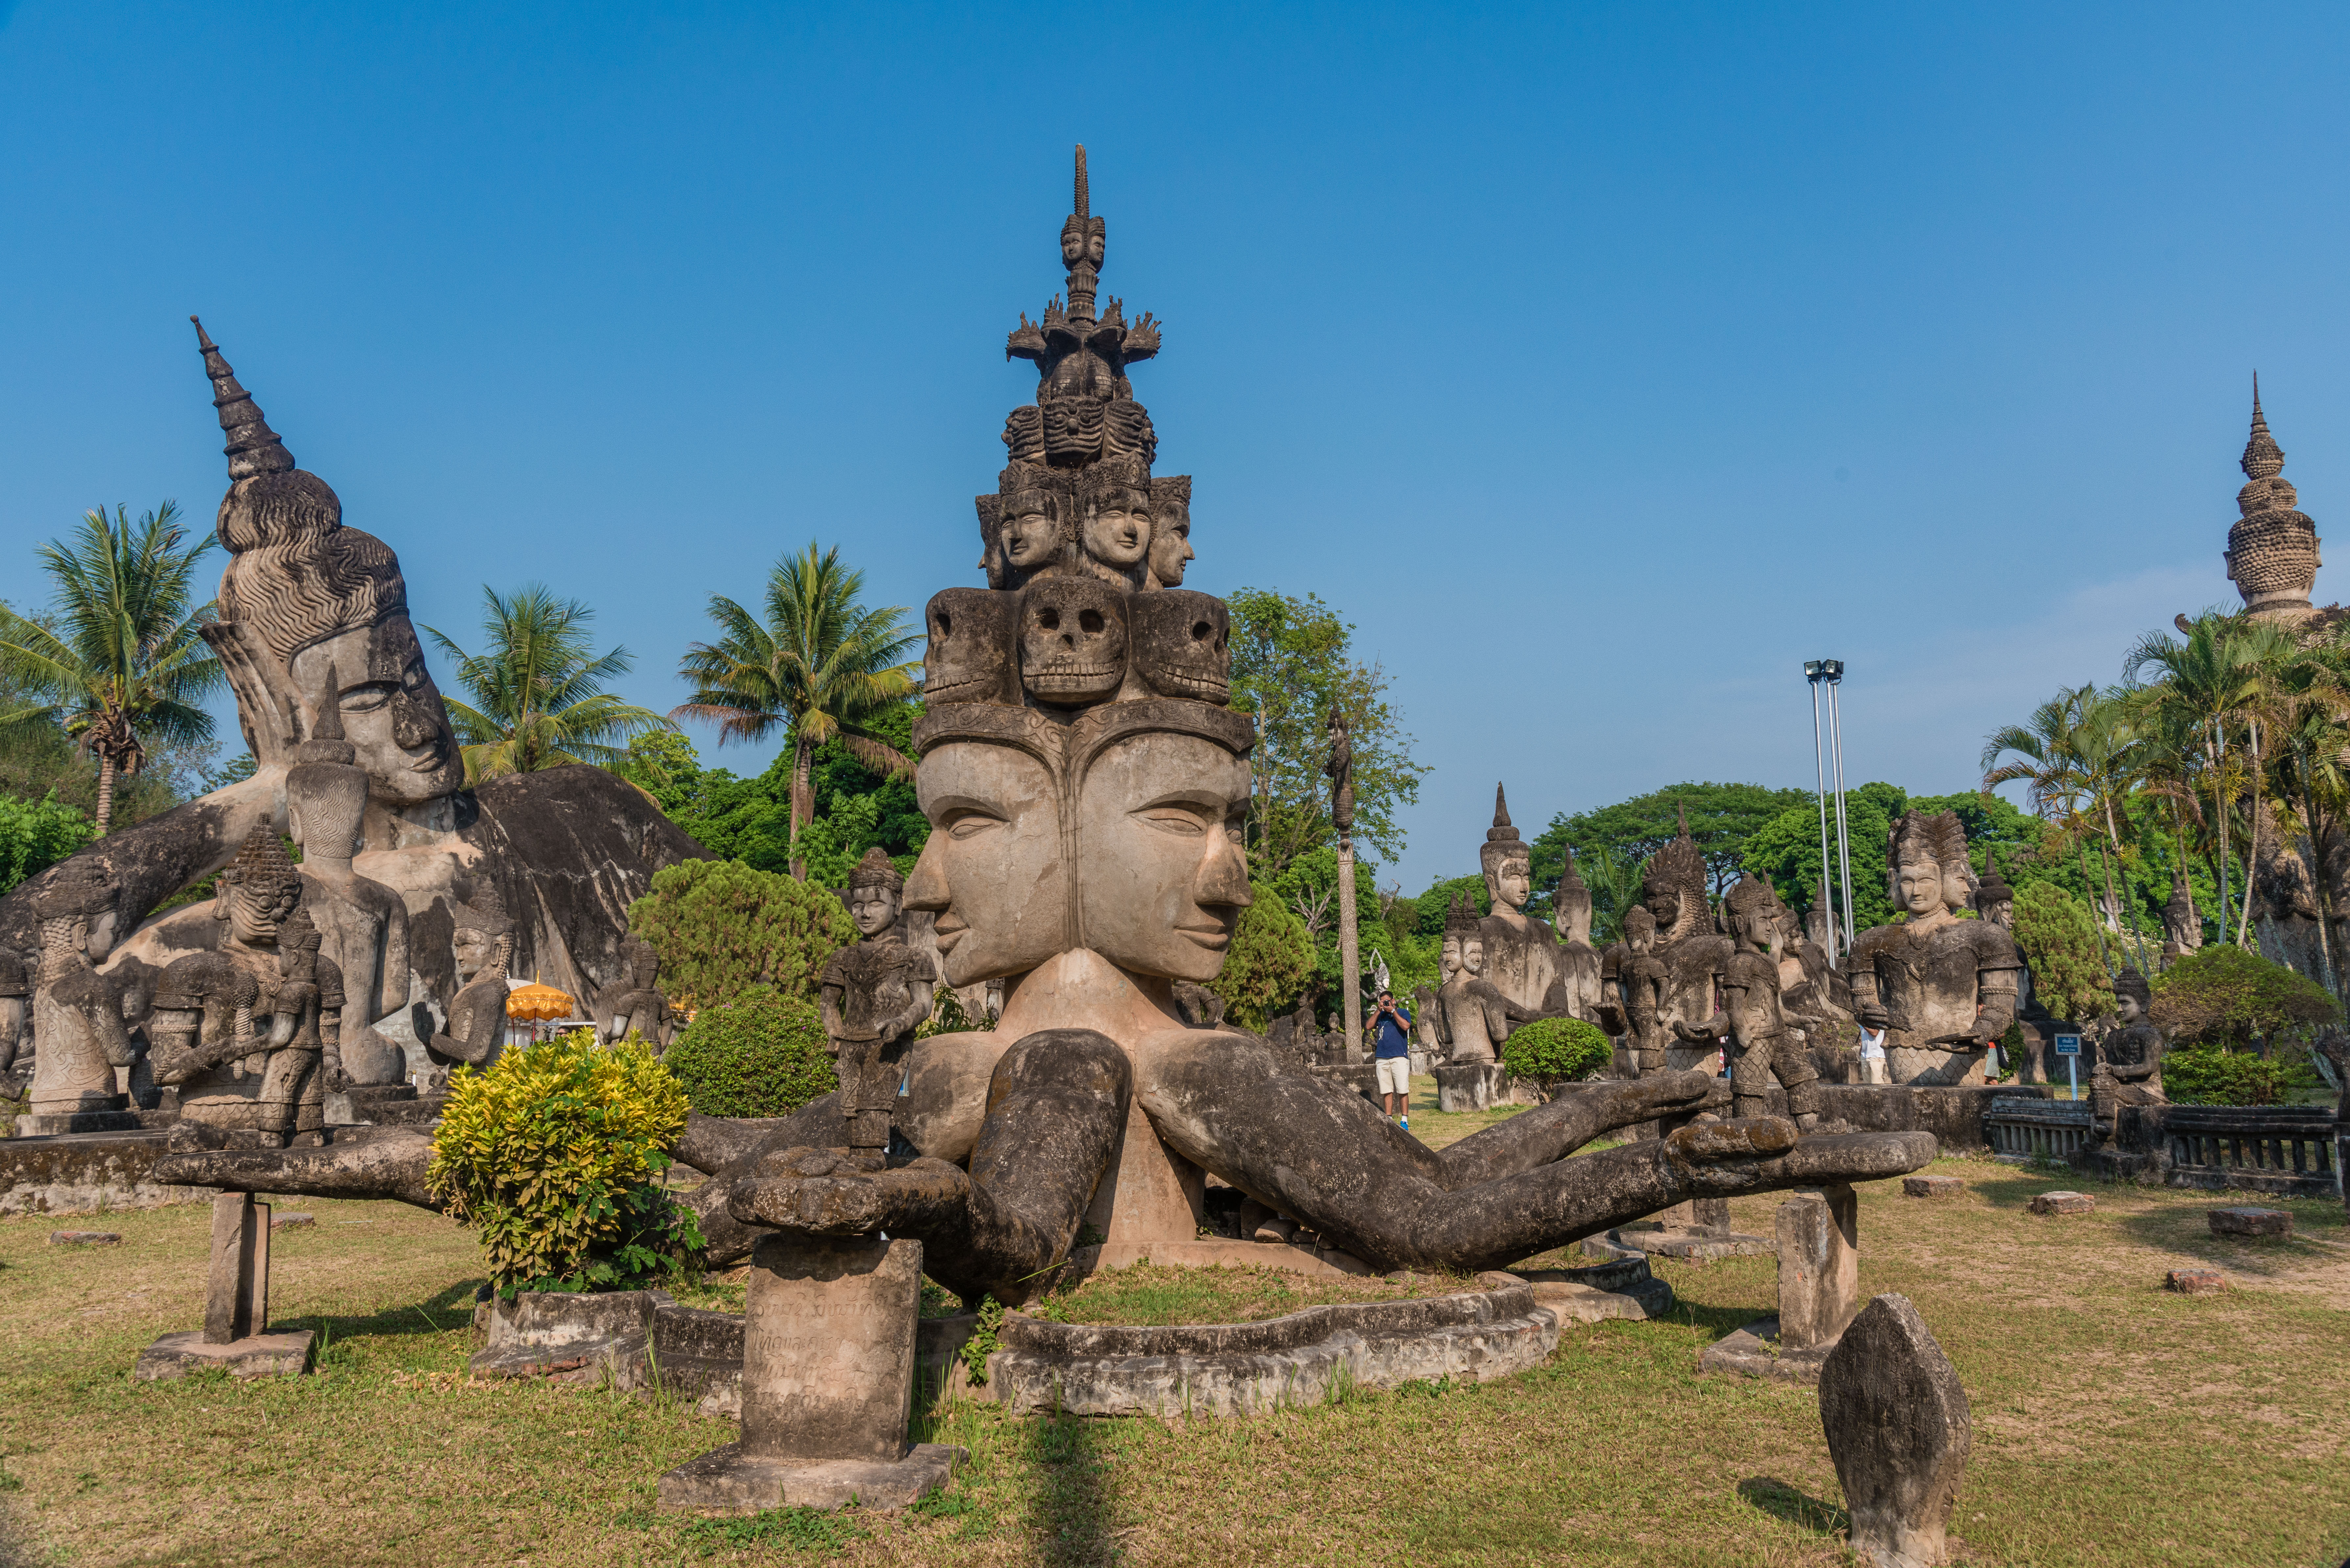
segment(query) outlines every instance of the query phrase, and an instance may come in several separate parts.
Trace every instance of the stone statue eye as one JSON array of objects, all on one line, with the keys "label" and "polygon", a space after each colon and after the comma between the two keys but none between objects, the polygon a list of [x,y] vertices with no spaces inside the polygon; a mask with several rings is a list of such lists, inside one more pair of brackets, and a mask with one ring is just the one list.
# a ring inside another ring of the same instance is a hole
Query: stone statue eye
[{"label": "stone statue eye", "polygon": [[1191,628],[1191,637],[1196,641],[1206,641],[1212,634],[1212,628],[1210,622],[1204,620],[1194,623]]},{"label": "stone statue eye", "polygon": [[1057,629],[1059,626],[1059,611],[1054,607],[1045,607],[1039,612],[1039,626],[1044,629],[1049,631]]},{"label": "stone statue eye", "polygon": [[338,701],[341,711],[348,713],[359,713],[371,711],[382,707],[390,701],[397,688],[391,681],[374,681],[343,689]]},{"label": "stone statue eye", "polygon": [[1099,633],[1103,628],[1104,623],[1102,616],[1097,610],[1087,608],[1080,611],[1079,621],[1080,628],[1087,634]]},{"label": "stone statue eye", "polygon": [[942,612],[936,616],[936,629],[934,634],[942,639],[951,637],[951,618],[946,613]]}]

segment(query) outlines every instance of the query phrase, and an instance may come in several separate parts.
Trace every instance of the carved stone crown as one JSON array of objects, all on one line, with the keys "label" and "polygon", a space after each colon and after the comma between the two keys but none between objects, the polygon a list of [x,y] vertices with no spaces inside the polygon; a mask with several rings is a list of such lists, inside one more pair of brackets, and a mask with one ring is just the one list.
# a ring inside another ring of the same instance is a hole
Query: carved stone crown
[{"label": "carved stone crown", "polygon": [[2150,1007],[2152,999],[2149,983],[2144,975],[2133,966],[2126,966],[2114,979],[2113,985],[2117,995],[2128,995],[2137,999],[2142,1007]]},{"label": "carved stone crown", "polygon": [[47,885],[33,897],[30,907],[34,919],[41,921],[94,917],[115,907],[115,888],[104,865],[96,859],[76,858],[60,867]]},{"label": "carved stone crown", "polygon": [[1997,904],[2013,902],[2014,891],[1997,870],[1994,852],[1987,850],[1985,869],[1976,887],[1974,903],[1979,913]]},{"label": "carved stone crown", "polygon": [[1448,907],[1444,928],[1446,935],[1457,936],[1481,931],[1481,922],[1473,901],[1464,894],[1456,897]]},{"label": "carved stone crown", "polygon": [[1703,853],[1691,838],[1687,828],[1685,806],[1677,803],[1678,836],[1653,854],[1642,877],[1643,898],[1669,889],[1681,895],[1683,907],[1679,925],[1690,926],[1706,908],[1707,871]]},{"label": "carved stone crown", "polygon": [[878,846],[868,848],[851,870],[847,885],[851,891],[863,887],[885,888],[893,893],[902,893],[905,878],[894,867],[886,854]]},{"label": "carved stone crown", "polygon": [[1731,888],[1724,900],[1725,913],[1732,918],[1772,915],[1781,907],[1775,889],[1767,879],[1750,873],[1745,875]]},{"label": "carved stone crown", "polygon": [[299,875],[273,827],[266,824],[256,825],[247,835],[233,865],[221,873],[221,879],[234,885],[263,890],[280,890],[299,888]]},{"label": "carved stone crown", "polygon": [[1930,858],[1944,867],[1964,869],[1973,878],[1963,825],[1953,811],[1929,815],[1909,811],[1898,819],[1890,832],[1890,864],[1896,867],[1906,859]]}]

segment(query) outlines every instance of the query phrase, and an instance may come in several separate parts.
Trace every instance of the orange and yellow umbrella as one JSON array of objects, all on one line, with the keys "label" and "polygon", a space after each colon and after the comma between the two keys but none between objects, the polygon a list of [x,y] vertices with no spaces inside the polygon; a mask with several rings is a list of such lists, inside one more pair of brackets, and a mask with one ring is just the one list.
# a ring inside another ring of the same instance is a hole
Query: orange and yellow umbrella
[{"label": "orange and yellow umbrella", "polygon": [[575,1007],[574,998],[559,990],[535,981],[510,991],[506,1004],[506,1013],[511,1020],[528,1022],[548,1021],[570,1016]]}]

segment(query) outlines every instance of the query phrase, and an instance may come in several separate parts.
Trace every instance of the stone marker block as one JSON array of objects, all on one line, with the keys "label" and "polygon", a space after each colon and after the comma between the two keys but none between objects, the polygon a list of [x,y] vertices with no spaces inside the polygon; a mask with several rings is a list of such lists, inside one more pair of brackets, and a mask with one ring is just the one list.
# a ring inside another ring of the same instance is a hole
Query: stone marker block
[{"label": "stone marker block", "polygon": [[1903,1179],[1902,1190],[1906,1196],[1919,1198],[1946,1198],[1960,1196],[1965,1192],[1965,1183],[1955,1176],[1911,1175]]},{"label": "stone marker block", "polygon": [[742,1438],[666,1473],[659,1485],[663,1508],[744,1514],[786,1506],[905,1507],[948,1479],[964,1453],[939,1445],[909,1446],[906,1437],[915,1365],[922,1250],[920,1241],[776,1232],[764,1236],[754,1250],[746,1302],[741,1402]]},{"label": "stone marker block", "polygon": [[2091,1212],[2095,1208],[2095,1199],[2088,1195],[2075,1191],[2061,1190],[2042,1193],[2033,1198],[2029,1205],[2030,1212],[2040,1215],[2074,1214]]},{"label": "stone marker block", "polygon": [[2168,1288],[2178,1293],[2195,1295],[2224,1293],[2229,1288],[2226,1277],[2220,1271],[2210,1269],[2183,1269],[2170,1271],[2167,1277]]},{"label": "stone marker block", "polygon": [[203,1338],[212,1345],[228,1345],[266,1331],[270,1208],[245,1193],[225,1193],[214,1199]]},{"label": "stone marker block", "polygon": [[1823,1366],[1818,1392],[1824,1429],[1851,1517],[1850,1545],[1858,1561],[1874,1568],[1933,1568],[1948,1561],[1947,1529],[1970,1456],[1971,1431],[1968,1403],[1957,1375],[1908,1297],[1878,1295],[1854,1320]]},{"label": "stone marker block", "polygon": [[273,1231],[283,1229],[316,1227],[315,1217],[307,1213],[291,1212],[272,1216],[269,1228]]},{"label": "stone marker block", "polygon": [[2247,1206],[2215,1209],[2208,1212],[2209,1229],[2214,1236],[2239,1238],[2289,1238],[2292,1234],[2292,1217],[2286,1210]]},{"label": "stone marker block", "polygon": [[131,1376],[140,1380],[172,1380],[197,1369],[222,1368],[239,1379],[269,1376],[299,1376],[308,1371],[315,1338],[313,1331],[255,1334],[225,1344],[211,1343],[200,1330],[166,1334],[141,1352]]},{"label": "stone marker block", "polygon": [[120,1233],[97,1231],[61,1230],[51,1232],[49,1239],[50,1244],[60,1245],[107,1246],[119,1244],[122,1239]]},{"label": "stone marker block", "polygon": [[1858,1310],[1856,1194],[1849,1185],[1828,1189],[1822,1194],[1802,1193],[1779,1205],[1776,1216],[1780,1345],[1786,1351],[1810,1350],[1832,1345]]}]

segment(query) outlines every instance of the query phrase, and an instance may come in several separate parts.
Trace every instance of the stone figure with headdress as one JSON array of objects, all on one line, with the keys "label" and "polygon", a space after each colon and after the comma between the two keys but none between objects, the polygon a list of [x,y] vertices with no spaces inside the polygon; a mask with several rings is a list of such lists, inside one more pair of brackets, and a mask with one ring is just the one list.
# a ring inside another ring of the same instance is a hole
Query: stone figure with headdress
[{"label": "stone figure with headdress", "polygon": [[156,1082],[177,1088],[182,1118],[227,1131],[247,1147],[280,1147],[292,1141],[315,1142],[323,1126],[324,1049],[327,1039],[338,1039],[343,997],[340,971],[332,961],[315,955],[316,927],[300,909],[305,884],[274,830],[259,826],[250,833],[234,866],[223,871],[209,913],[216,927],[215,947],[174,959],[157,982],[148,1025]]},{"label": "stone figure with headdress", "polygon": [[69,870],[41,891],[35,904],[41,943],[39,969],[31,989],[33,1029],[38,1048],[29,1095],[29,1113],[34,1117],[65,1117],[124,1109],[128,1098],[120,1091],[123,1076],[134,1061],[134,1048],[123,1020],[120,988],[96,969],[92,959],[104,959],[114,905],[114,890],[101,867],[78,858]]},{"label": "stone figure with headdress", "polygon": [[1528,1020],[1533,1014],[1512,1001],[1500,988],[1483,976],[1487,964],[1484,927],[1467,895],[1463,895],[1447,916],[1448,931],[1458,930],[1459,968],[1437,994],[1439,1036],[1451,1064],[1486,1063],[1499,1060],[1500,1049],[1516,1023]]},{"label": "stone figure with headdress", "polygon": [[879,848],[869,848],[849,874],[848,908],[861,940],[832,954],[818,980],[824,1024],[837,1057],[848,1147],[879,1149],[889,1146],[891,1114],[898,1096],[902,1045],[931,1014],[938,975],[929,958],[908,946],[899,930],[905,880]]},{"label": "stone figure with headdress", "polygon": [[[1704,856],[1688,831],[1684,808],[1679,817],[1678,835],[1651,856],[1642,873],[1642,904],[1654,924],[1654,959],[1665,973],[1657,999],[1657,1033],[1645,1036],[1647,1042],[1664,1039],[1664,1066],[1679,1072],[1708,1064],[1721,1048],[1723,1026],[1716,1007],[1715,983],[1734,948],[1731,940],[1716,932],[1707,890],[1709,878]],[[1602,1025],[1623,1034],[1628,1023],[1620,994],[1631,953],[1627,942],[1618,941],[1603,955],[1603,1002],[1609,1003]],[[1617,996],[1607,996],[1611,975]],[[1654,1050],[1654,1044],[1640,1044],[1641,1051]]]},{"label": "stone figure with headdress", "polygon": [[631,935],[623,943],[623,958],[629,975],[620,987],[599,1005],[599,1015],[608,1021],[603,1035],[608,1043],[624,1040],[633,1033],[661,1050],[673,1039],[674,1024],[670,1003],[659,986],[659,955],[654,948],[641,938]]},{"label": "stone figure with headdress", "polygon": [[2095,1059],[2089,1082],[2093,1127],[2099,1145],[2109,1144],[2116,1137],[2119,1106],[2159,1104],[2165,1101],[2160,1070],[2166,1039],[2149,1016],[2152,1002],[2150,983],[2135,967],[2126,966],[2113,981],[2116,999],[2114,1023],[2095,1043]]},{"label": "stone figure with headdress", "polygon": [[495,1061],[506,1040],[514,923],[505,913],[497,887],[484,879],[471,903],[458,905],[453,912],[453,946],[456,972],[463,984],[450,1005],[446,1029],[434,1034],[429,1044],[432,1063],[443,1068],[459,1063],[485,1068]]},{"label": "stone figure with headdress", "polygon": [[1594,905],[1592,893],[1577,869],[1572,847],[1566,849],[1566,859],[1555,890],[1553,905],[1557,942],[1559,978],[1566,1013],[1589,1022],[1598,1023],[1602,989],[1603,957],[1591,941]]},{"label": "stone figure with headdress", "polygon": [[1784,908],[1768,880],[1749,873],[1725,897],[1723,912],[1734,947],[1719,976],[1735,1117],[1756,1116],[1769,1114],[1769,1088],[1773,1078],[1786,1090],[1789,1112],[1800,1130],[1808,1131],[1817,1125],[1816,1070],[1799,1031],[1791,1027],[1783,1004],[1781,965],[1770,949],[1780,940]]},{"label": "stone figure with headdress", "polygon": [[1497,784],[1493,822],[1479,852],[1491,912],[1480,921],[1484,978],[1527,1018],[1560,1016],[1573,1012],[1559,944],[1549,925],[1523,911],[1532,890],[1531,849],[1511,823],[1503,785]]},{"label": "stone figure with headdress", "polygon": [[1985,1049],[2003,1033],[2015,1016],[2017,977],[2023,964],[2010,933],[1989,919],[1962,920],[1957,915],[1977,894],[1963,826],[1953,812],[1930,815],[1911,811],[1899,818],[1890,830],[1888,860],[1894,900],[1906,916],[1900,923],[1874,928],[1857,936],[1846,966],[1859,1022],[1887,1032],[1887,1067],[1894,1084],[1954,1085],[1981,1082]]}]

